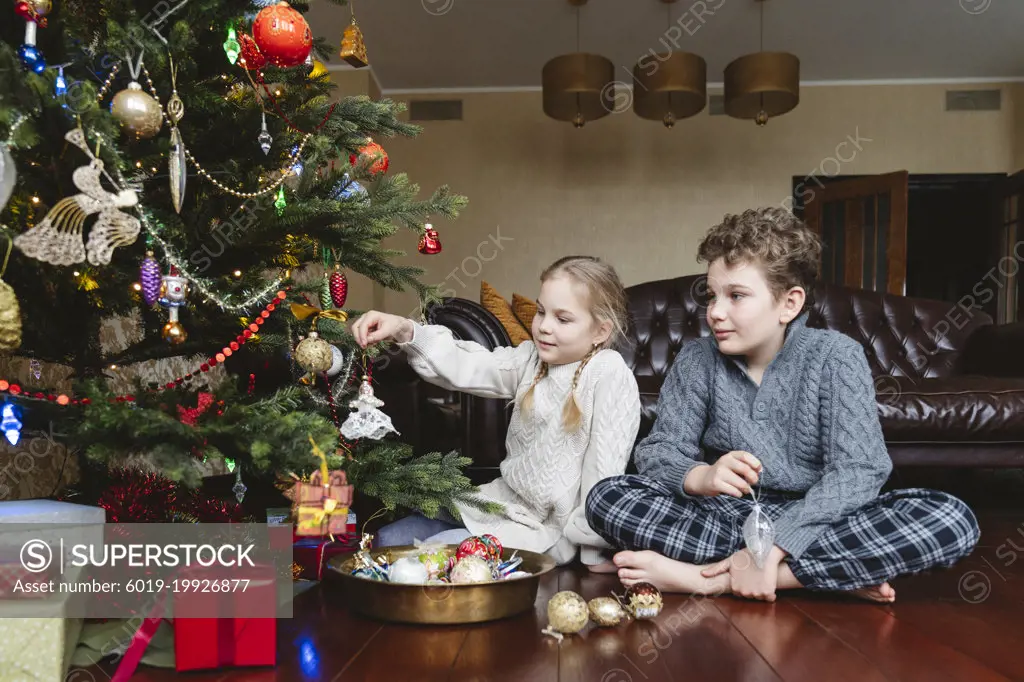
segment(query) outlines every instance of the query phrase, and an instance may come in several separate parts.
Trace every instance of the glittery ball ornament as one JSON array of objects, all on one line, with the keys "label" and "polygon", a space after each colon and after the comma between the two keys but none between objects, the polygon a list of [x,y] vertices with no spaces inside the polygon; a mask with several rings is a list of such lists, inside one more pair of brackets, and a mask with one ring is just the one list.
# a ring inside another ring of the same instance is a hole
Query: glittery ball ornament
[{"label": "glittery ball ornament", "polygon": [[659,589],[649,582],[638,582],[629,587],[626,592],[626,609],[635,619],[650,619],[655,617],[662,611],[664,604],[662,595]]},{"label": "glittery ball ornament", "polygon": [[387,171],[389,166],[389,158],[383,147],[377,143],[371,140],[359,149],[359,154],[350,154],[350,163],[355,166],[361,163],[369,164],[369,172],[373,176]]},{"label": "glittery ball ornament", "polygon": [[470,556],[476,556],[487,561],[491,561],[491,551],[487,544],[479,537],[474,536],[468,538],[461,542],[456,551],[456,558],[461,561],[463,559]]},{"label": "glittery ball ornament", "polygon": [[589,620],[589,614],[587,602],[577,593],[570,591],[559,591],[548,601],[547,610],[549,625],[543,632],[561,640],[561,634],[572,634],[581,631],[587,624]]},{"label": "glittery ball ornament", "polygon": [[588,607],[590,618],[598,625],[604,627],[616,626],[628,617],[626,611],[618,601],[610,597],[599,597],[593,599],[588,603]]},{"label": "glittery ball ornament", "polygon": [[333,355],[330,344],[319,337],[317,333],[311,331],[308,337],[300,342],[296,347],[294,354],[296,362],[307,372],[319,373],[324,372],[332,366],[333,360]]},{"label": "glittery ball ornament", "polygon": [[450,573],[452,583],[457,584],[462,584],[488,582],[493,580],[492,570],[487,561],[478,556],[466,556],[456,562]]}]

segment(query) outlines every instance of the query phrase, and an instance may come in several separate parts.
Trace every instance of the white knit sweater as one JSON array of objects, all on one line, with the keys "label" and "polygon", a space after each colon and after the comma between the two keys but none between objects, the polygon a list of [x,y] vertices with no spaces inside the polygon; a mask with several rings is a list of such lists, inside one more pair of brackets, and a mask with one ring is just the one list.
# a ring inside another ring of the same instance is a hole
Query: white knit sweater
[{"label": "white knit sweater", "polygon": [[577,546],[582,546],[581,559],[586,564],[599,563],[607,543],[591,529],[585,518],[584,506],[588,492],[599,480],[624,473],[639,426],[641,408],[636,380],[618,352],[602,349],[587,362],[576,385],[576,398],[582,414],[581,427],[576,433],[566,433],[562,426],[562,414],[579,362],[549,367],[547,376],[537,383],[533,396],[533,410],[525,416],[520,410],[521,399],[533,381],[541,362],[534,344],[528,340],[516,347],[503,347],[490,351],[475,342],[455,340],[449,330],[441,325],[416,325],[412,341],[398,345],[408,353],[411,366],[426,380],[437,385],[483,397],[515,400],[506,440],[507,457],[500,464],[501,477],[480,487],[480,497],[503,505],[506,515],[490,515],[464,504],[457,504],[465,527],[474,534],[492,533],[507,547],[549,554],[560,565],[574,560]]}]

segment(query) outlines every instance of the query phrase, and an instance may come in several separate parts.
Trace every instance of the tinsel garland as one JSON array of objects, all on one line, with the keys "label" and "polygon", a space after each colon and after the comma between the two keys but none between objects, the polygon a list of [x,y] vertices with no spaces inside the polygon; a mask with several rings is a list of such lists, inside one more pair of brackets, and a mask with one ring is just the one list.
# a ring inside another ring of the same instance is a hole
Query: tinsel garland
[{"label": "tinsel garland", "polygon": [[241,506],[235,502],[206,497],[199,491],[170,480],[160,474],[135,467],[125,467],[111,470],[109,483],[96,504],[107,511],[107,523],[219,523],[240,522],[245,518]]}]

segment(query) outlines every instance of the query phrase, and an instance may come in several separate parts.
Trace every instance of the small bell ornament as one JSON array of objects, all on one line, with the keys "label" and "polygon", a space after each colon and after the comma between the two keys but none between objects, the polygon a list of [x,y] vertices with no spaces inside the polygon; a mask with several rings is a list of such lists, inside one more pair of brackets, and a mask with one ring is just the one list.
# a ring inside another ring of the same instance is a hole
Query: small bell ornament
[{"label": "small bell ornament", "polygon": [[742,528],[743,537],[747,548],[754,560],[755,564],[759,569],[763,569],[767,559],[774,545],[774,526],[771,519],[760,504],[758,495],[754,501],[753,509],[744,522]]},{"label": "small bell ornament", "polygon": [[168,309],[169,321],[164,326],[161,334],[163,339],[172,345],[179,345],[187,339],[187,333],[179,320],[179,308],[185,305],[188,292],[188,282],[186,278],[180,276],[176,267],[172,265],[169,274],[164,276],[161,281],[158,300],[159,304]]},{"label": "small bell ornament", "polygon": [[430,223],[426,223],[418,245],[418,250],[421,254],[428,255],[439,254],[442,250],[442,246],[437,232]]},{"label": "small bell ornament", "polygon": [[376,397],[368,376],[364,375],[358,391],[358,397],[350,402],[349,407],[357,411],[350,414],[341,427],[341,432],[344,437],[350,440],[365,438],[378,440],[390,433],[399,433],[394,427],[389,416],[379,410],[385,403]]}]

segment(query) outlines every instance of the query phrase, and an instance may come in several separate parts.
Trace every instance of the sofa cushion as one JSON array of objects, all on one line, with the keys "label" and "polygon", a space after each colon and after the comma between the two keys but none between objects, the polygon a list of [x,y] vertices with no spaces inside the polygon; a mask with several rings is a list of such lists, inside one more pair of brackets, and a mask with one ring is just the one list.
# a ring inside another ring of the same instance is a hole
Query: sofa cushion
[{"label": "sofa cushion", "polygon": [[879,376],[874,379],[883,431],[887,442],[985,443],[1006,442],[1024,442],[1024,379],[1007,379],[990,377],[964,376],[936,379],[913,379],[906,377]]},{"label": "sofa cushion", "polygon": [[518,346],[523,342],[531,339],[531,333],[517,318],[510,303],[491,285],[483,280],[480,291],[480,303],[484,308],[495,316],[504,328],[511,340],[513,346]]}]

